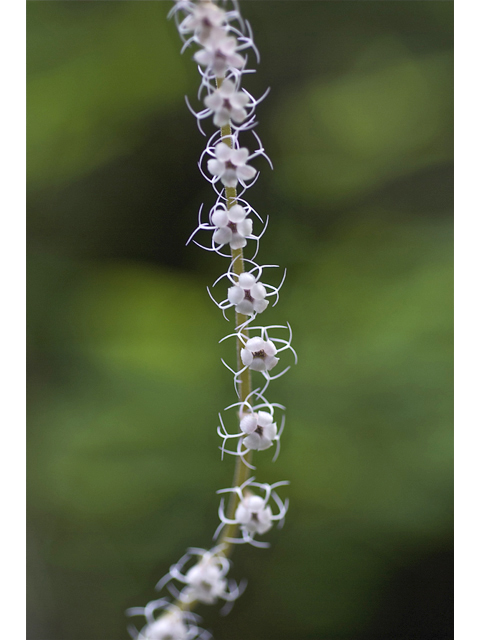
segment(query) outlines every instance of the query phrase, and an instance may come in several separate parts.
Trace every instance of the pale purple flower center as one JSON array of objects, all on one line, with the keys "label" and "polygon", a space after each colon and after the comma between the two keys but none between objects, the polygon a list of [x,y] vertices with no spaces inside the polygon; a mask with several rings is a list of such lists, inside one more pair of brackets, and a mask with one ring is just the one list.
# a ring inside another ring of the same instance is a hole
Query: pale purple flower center
[{"label": "pale purple flower center", "polygon": [[250,302],[254,302],[254,300],[252,296],[251,295],[250,290],[244,289],[244,299],[250,301]]}]

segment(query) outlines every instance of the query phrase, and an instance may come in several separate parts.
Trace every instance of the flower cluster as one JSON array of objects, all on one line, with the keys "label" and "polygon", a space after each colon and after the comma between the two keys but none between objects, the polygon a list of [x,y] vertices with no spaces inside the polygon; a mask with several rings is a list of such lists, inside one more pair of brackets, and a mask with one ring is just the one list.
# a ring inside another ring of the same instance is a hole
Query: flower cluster
[{"label": "flower cluster", "polygon": [[[272,527],[274,522],[278,522],[279,527],[283,526],[285,516],[288,509],[288,498],[283,504],[274,488],[284,485],[289,485],[288,481],[277,482],[271,485],[254,482],[253,476],[246,481],[240,486],[217,491],[217,493],[235,493],[238,497],[238,505],[235,512],[234,519],[230,519],[225,515],[223,498],[220,503],[219,516],[221,522],[215,534],[216,537],[226,525],[238,525],[242,534],[242,538],[225,538],[226,542],[235,543],[249,543],[254,546],[267,549],[271,544],[255,540],[255,535],[261,535],[269,531]],[[256,487],[264,491],[264,497],[250,492],[250,487]],[[271,499],[278,508],[278,513],[274,515],[269,504]]]},{"label": "flower cluster", "polygon": [[227,291],[227,298],[221,302],[217,301],[208,289],[210,296],[215,303],[223,312],[229,308],[234,307],[237,314],[248,316],[253,316],[266,310],[269,304],[268,297],[275,296],[274,306],[278,301],[280,288],[282,287],[286,273],[277,287],[269,284],[263,284],[261,280],[263,269],[271,267],[276,268],[278,265],[266,265],[260,266],[253,261],[243,258],[244,266],[247,263],[252,265],[252,269],[238,273],[234,272],[235,260],[232,261],[226,273],[222,274],[214,283],[213,288],[224,278],[227,278],[231,284]]},{"label": "flower cluster", "polygon": [[[230,567],[230,561],[222,554],[225,545],[220,545],[208,551],[203,549],[193,548],[188,549],[185,555],[176,563],[170,567],[169,572],[158,582],[156,589],[161,590],[165,585],[172,595],[176,597],[178,601],[189,605],[197,601],[206,604],[214,604],[220,599],[232,604],[241,594],[245,587],[245,583],[238,584],[233,580],[227,580],[226,576]],[[180,590],[177,584],[183,585]],[[197,558],[192,565],[191,560]],[[223,610],[231,608],[227,605]],[[184,569],[189,565],[188,571]]]},{"label": "flower cluster", "polygon": [[[132,616],[144,616],[146,623],[139,632],[134,625],[130,625],[128,629],[133,640],[210,640],[212,637],[210,633],[198,627],[197,623],[200,619],[200,617],[191,612],[182,610],[171,603],[167,599],[163,598],[149,602],[146,607],[134,607],[127,610],[127,615]],[[161,612],[161,616],[157,617],[157,611]]]},{"label": "flower cluster", "polygon": [[[284,351],[290,351],[293,355],[295,364],[297,360],[297,354],[291,345],[292,333],[290,325],[253,326],[249,326],[249,320],[238,327],[237,331],[224,337],[221,341],[234,337],[238,340],[241,346],[240,355],[241,361],[244,366],[237,371],[231,368],[226,362],[222,360],[223,364],[233,373],[235,387],[238,394],[243,372],[247,370],[261,373],[265,379],[265,383],[260,395],[266,391],[271,381],[283,376],[290,369],[289,365],[274,375],[270,373],[280,362],[280,354]],[[288,339],[269,336],[269,331],[283,329],[288,330]],[[246,330],[247,325],[250,331],[259,331],[259,336],[248,337]]]},{"label": "flower cluster", "polygon": [[[202,121],[211,119],[214,128],[199,159],[199,170],[215,191],[215,202],[204,219],[202,205],[199,210],[197,227],[188,241],[229,260],[228,268],[212,285],[226,287],[220,302],[208,288],[209,295],[228,321],[231,312],[235,323],[234,331],[219,341],[235,337],[237,356],[236,368],[221,360],[232,373],[238,401],[226,407],[219,417],[217,432],[221,439],[221,455],[229,454],[237,458],[235,486],[217,491],[221,496],[218,512],[220,523],[213,536],[218,545],[209,550],[190,548],[156,585],[158,590],[166,590],[174,602],[165,597],[151,602],[144,608],[131,608],[127,614],[145,616],[146,624],[141,630],[129,628],[134,640],[182,640],[205,639],[211,636],[197,626],[199,618],[190,611],[198,603],[212,605],[222,600],[225,613],[245,589],[245,582],[238,584],[227,576],[231,565],[227,556],[232,545],[246,543],[259,548],[269,547],[269,542],[257,539],[268,533],[274,525],[282,526],[288,509],[288,498],[283,501],[275,490],[290,483],[283,481],[270,484],[256,482],[250,475],[252,453],[274,448],[274,461],[280,452],[280,440],[285,424],[284,406],[267,400],[265,394],[271,382],[289,371],[288,356],[296,362],[290,325],[256,325],[253,320],[277,304],[286,273],[273,284],[264,281],[265,271],[279,267],[256,262],[260,241],[267,227],[268,216],[264,221],[245,198],[245,194],[260,176],[256,160],[262,158],[272,165],[255,130],[255,108],[268,92],[256,100],[243,86],[244,75],[254,72],[249,67],[249,54],[259,59],[249,23],[240,16],[236,0],[224,0],[221,6],[213,0],[177,0],[171,11],[184,44],[182,52],[192,46],[196,48],[192,56],[197,65],[201,80],[197,97],[203,106],[197,111],[186,101],[203,135]],[[235,417],[236,429],[229,432],[223,421]],[[252,389],[252,379],[258,375],[262,384]],[[243,137],[249,137],[254,146],[246,146]],[[226,447],[232,439],[236,444],[232,450]]]},{"label": "flower cluster", "polygon": [[[268,402],[262,395],[259,390],[255,388],[245,400],[233,404],[226,408],[225,411],[236,408],[239,416],[239,432],[230,435],[225,427],[221,412],[219,416],[220,424],[217,428],[217,433],[224,440],[221,447],[222,455],[226,453],[241,457],[244,464],[254,470],[256,468],[246,460],[245,455],[250,451],[262,451],[268,449],[276,443],[276,448],[273,460],[277,459],[280,449],[280,440],[285,422],[285,417],[282,413],[280,428],[278,428],[274,410],[284,412],[285,408],[282,404]],[[237,450],[233,451],[225,449],[226,442],[231,439],[237,439]],[[262,401],[253,403],[254,399]]]}]

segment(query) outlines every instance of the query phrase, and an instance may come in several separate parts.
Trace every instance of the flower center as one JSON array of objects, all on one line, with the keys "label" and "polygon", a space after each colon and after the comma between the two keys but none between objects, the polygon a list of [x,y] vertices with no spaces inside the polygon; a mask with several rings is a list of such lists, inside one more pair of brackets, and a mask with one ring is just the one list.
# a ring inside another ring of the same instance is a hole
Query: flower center
[{"label": "flower center", "polygon": [[263,435],[264,428],[262,426],[258,425],[257,424],[257,429],[256,427],[255,432],[259,434],[260,437],[264,436]]},{"label": "flower center", "polygon": [[250,302],[254,302],[254,300],[252,296],[251,295],[250,290],[248,290],[244,289],[244,299],[250,301]]},{"label": "flower center", "polygon": [[254,358],[260,358],[264,359],[266,356],[266,354],[264,350],[262,348],[262,350],[255,352],[252,354]]},{"label": "flower center", "polygon": [[236,166],[232,161],[228,160],[225,162],[225,166],[227,169],[231,169],[235,170],[236,168]]},{"label": "flower center", "polygon": [[236,233],[237,231],[237,224],[233,222],[229,221],[227,225],[227,227],[231,229],[232,233]]}]

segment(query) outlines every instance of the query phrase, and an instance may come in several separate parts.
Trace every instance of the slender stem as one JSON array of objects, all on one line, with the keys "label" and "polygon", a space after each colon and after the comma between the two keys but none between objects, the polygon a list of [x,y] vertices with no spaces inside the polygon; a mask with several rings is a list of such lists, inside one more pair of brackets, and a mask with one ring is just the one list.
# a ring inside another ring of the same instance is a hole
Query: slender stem
[{"label": "slender stem", "polygon": [[[221,553],[228,558],[232,553],[235,545],[227,540],[237,537],[239,526],[236,524],[226,524],[218,543],[223,546]],[[239,455],[236,460],[232,487],[239,487],[250,477],[250,470]],[[250,369],[246,368],[239,377],[239,401],[244,403],[251,392],[252,388]],[[233,272],[238,275],[244,272],[244,259],[242,247],[238,249],[232,249]],[[237,493],[232,491],[229,500],[226,515],[229,520],[233,520],[239,501]],[[221,128],[221,140],[231,148],[233,147],[231,122]],[[231,209],[237,202],[237,192],[235,187],[225,187],[227,209]],[[199,602],[195,600],[186,603],[177,598],[174,604],[181,610],[193,610]],[[236,344],[237,366],[239,372],[243,367],[241,356],[242,342],[238,338]],[[235,320],[237,329],[247,321],[249,317],[236,311]],[[244,457],[249,464],[251,462],[253,452],[249,450],[245,453]],[[248,339],[248,326],[244,326],[241,333]],[[221,87],[224,78],[217,78],[217,88]]]},{"label": "slender stem", "polygon": [[[230,556],[233,550],[233,545],[227,539],[236,537],[238,530],[238,524],[227,524],[224,529],[219,542],[224,545],[223,555]],[[249,466],[245,465],[240,456],[237,456],[232,486],[237,487],[244,483],[250,476]],[[239,378],[239,400],[244,403],[252,389],[250,369],[246,368]],[[233,272],[238,275],[244,272],[244,266],[243,249],[232,249]],[[238,495],[232,491],[227,508],[227,518],[232,520],[239,502]],[[231,122],[221,128],[221,140],[231,148],[233,147]],[[231,209],[237,202],[237,192],[235,187],[225,187],[225,192],[227,203],[227,209]],[[236,348],[237,354],[237,367],[239,371],[243,368],[241,357],[242,342],[237,338]],[[236,312],[236,329],[247,321],[248,316]],[[247,462],[251,462],[252,454],[251,450],[244,455]],[[241,332],[248,340],[248,327],[244,327]],[[221,87],[224,78],[217,78],[217,88]]]}]

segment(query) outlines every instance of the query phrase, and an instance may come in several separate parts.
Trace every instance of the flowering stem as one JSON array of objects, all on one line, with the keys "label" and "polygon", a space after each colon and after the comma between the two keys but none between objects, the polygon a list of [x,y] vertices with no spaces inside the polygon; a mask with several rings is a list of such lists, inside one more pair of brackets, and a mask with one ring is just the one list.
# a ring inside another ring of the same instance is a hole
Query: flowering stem
[{"label": "flowering stem", "polygon": [[[224,545],[223,554],[228,557],[232,553],[233,545],[226,540],[237,537],[238,525],[234,524],[227,524],[223,531],[219,543]],[[236,462],[232,487],[240,487],[250,476],[249,468],[238,455]],[[246,368],[239,377],[239,402],[245,402],[252,389],[250,368]],[[244,272],[243,248],[231,249],[232,257],[233,271],[237,276]],[[233,520],[239,500],[237,493],[231,492],[226,512],[227,518]],[[227,209],[231,209],[237,202],[237,194],[236,187],[225,187],[225,192],[227,204]],[[232,133],[230,121],[221,128],[221,140],[232,149]],[[241,342],[237,337],[236,347],[237,355],[237,367],[239,371],[244,368],[241,358],[241,350],[243,346]],[[248,320],[248,316],[235,312],[236,330]],[[251,464],[252,450],[249,450],[244,456],[247,462]],[[222,86],[223,78],[216,78],[217,89]],[[248,326],[245,326],[242,330],[244,336],[248,340]]]},{"label": "flowering stem", "polygon": [[[200,120],[213,115],[213,123],[220,128],[209,140],[200,158],[200,171],[212,186],[218,197],[215,205],[210,211],[208,224],[201,221],[191,239],[199,229],[213,231],[211,247],[195,243],[232,260],[228,268],[215,284],[225,276],[231,281],[226,301],[215,303],[223,312],[234,305],[237,366],[236,371],[224,362],[233,375],[238,401],[226,408],[238,407],[238,431],[234,434],[227,433],[220,413],[221,426],[216,429],[223,441],[222,452],[237,456],[232,486],[216,493],[230,495],[225,509],[222,497],[218,513],[220,520],[214,538],[221,533],[216,546],[209,550],[190,548],[157,584],[158,591],[167,587],[175,602],[163,598],[151,602],[144,608],[134,607],[126,611],[128,615],[143,615],[148,622],[140,632],[132,626],[128,628],[134,640],[161,638],[172,640],[206,640],[212,636],[195,625],[199,617],[190,612],[200,603],[213,604],[220,598],[226,601],[224,613],[244,591],[245,585],[226,578],[230,566],[229,559],[237,542],[265,548],[269,543],[255,540],[254,535],[266,533],[275,523],[282,524],[288,507],[288,499],[283,503],[273,489],[289,483],[284,481],[271,484],[255,482],[250,473],[253,450],[263,450],[277,443],[276,459],[285,417],[279,430],[274,422],[274,407],[284,411],[283,405],[268,402],[263,395],[270,381],[285,373],[288,367],[273,377],[269,373],[280,361],[276,354],[289,349],[297,357],[291,345],[290,325],[255,326],[251,331],[261,333],[249,339],[249,323],[270,304],[267,296],[276,296],[284,281],[277,287],[260,282],[263,268],[252,259],[245,258],[242,247],[250,240],[259,241],[267,224],[258,236],[254,235],[252,218],[246,217],[255,210],[241,197],[259,171],[246,162],[260,155],[268,159],[257,135],[258,148],[252,155],[246,147],[239,147],[238,134],[255,126],[254,110],[259,101],[239,86],[242,74],[253,71],[245,69],[248,60],[239,53],[249,47],[258,55],[248,22],[241,20],[236,0],[231,0],[233,9],[219,7],[217,2],[210,0],[177,0],[169,15],[174,17],[185,48],[195,42],[201,48],[193,54],[203,80],[197,97],[203,100],[206,108],[197,113],[187,104],[196,117],[201,131]],[[251,370],[262,373],[266,381],[263,390],[252,388]],[[268,329],[289,329],[289,340],[267,336]],[[225,444],[229,438],[237,438],[237,451],[226,450]],[[211,179],[201,167],[207,156],[212,156],[206,163]],[[265,496],[252,494],[250,487],[258,487]],[[270,499],[276,504],[279,513],[271,513]],[[162,615],[155,620],[154,610],[162,610]],[[231,250],[230,255],[221,249],[228,244]],[[239,197],[236,186],[239,182],[243,188]],[[185,584],[181,590],[176,587],[176,582]],[[223,192],[216,185],[219,180],[223,186]],[[190,564],[196,555],[199,561]],[[258,398],[252,404],[251,396]],[[185,14],[179,19],[179,11]]]},{"label": "flowering stem", "polygon": [[[226,524],[219,541],[219,546],[223,547],[221,554],[228,558],[232,553],[234,546],[229,540],[238,536],[239,524]],[[236,460],[232,486],[239,487],[250,477],[250,469],[242,460],[239,455]],[[252,386],[250,369],[246,368],[239,376],[239,401],[244,403],[251,392]],[[233,271],[237,276],[244,272],[244,257],[242,248],[236,249],[231,249]],[[239,498],[236,492],[231,492],[226,512],[227,519],[233,520],[239,502]],[[226,204],[228,211],[237,203],[237,191],[235,187],[225,187]],[[221,140],[232,149],[232,132],[230,122],[221,128]],[[174,604],[181,610],[193,610],[198,603],[198,599],[187,602],[177,599]],[[244,368],[241,358],[242,343],[238,338],[236,342],[237,362],[237,367],[239,371]],[[245,324],[249,317],[236,311],[235,317],[236,329]],[[253,451],[249,449],[244,456],[247,462],[251,463]],[[244,326],[242,333],[248,339],[248,326]],[[217,87],[220,88],[224,78],[217,78]]]}]

